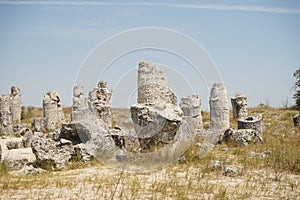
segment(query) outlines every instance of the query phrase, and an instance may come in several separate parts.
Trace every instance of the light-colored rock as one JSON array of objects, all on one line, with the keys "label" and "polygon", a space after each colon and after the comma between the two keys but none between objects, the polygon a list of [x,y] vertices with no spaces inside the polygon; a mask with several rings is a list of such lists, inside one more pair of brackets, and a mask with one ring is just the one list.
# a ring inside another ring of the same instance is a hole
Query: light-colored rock
[{"label": "light-colored rock", "polygon": [[59,94],[55,91],[51,92],[49,92],[44,95],[43,104],[45,124],[45,129],[48,131],[52,131],[56,129],[61,126],[61,125],[64,121],[64,115],[61,104]]},{"label": "light-colored rock", "polygon": [[224,176],[235,177],[239,175],[240,175],[240,173],[239,169],[235,168],[237,167],[231,166],[225,166],[223,170],[223,174]]},{"label": "light-colored rock", "polygon": [[9,171],[19,170],[23,168],[26,164],[27,162],[28,164],[28,159],[24,157],[17,155],[13,157],[9,157],[9,158],[5,160],[6,166]]},{"label": "light-colored rock", "polygon": [[75,161],[79,161],[81,160],[85,162],[89,161],[93,159],[93,156],[90,154],[88,152],[85,146],[85,144],[79,143],[81,144],[74,145],[74,154],[72,156],[72,160]]},{"label": "light-colored rock", "polygon": [[22,140],[9,140],[11,141],[7,141],[6,144],[8,150],[15,149],[25,148],[24,147]]},{"label": "light-colored rock", "polygon": [[17,176],[28,176],[40,174],[48,172],[47,171],[40,168],[38,168],[34,166],[31,164],[26,164],[21,170],[17,171],[13,172],[15,173],[10,173]]},{"label": "light-colored rock", "polygon": [[44,118],[35,118],[33,121],[32,126],[32,130],[36,132],[45,132],[46,130],[45,125],[46,123]]},{"label": "light-colored rock", "polygon": [[20,122],[21,120],[21,92],[19,88],[14,86],[12,86],[11,89],[11,105],[10,109],[13,123],[14,122]]},{"label": "light-colored rock", "polygon": [[31,147],[31,143],[32,141],[33,135],[32,131],[28,129],[28,131],[26,131],[22,139],[23,145],[25,148]]},{"label": "light-colored rock", "polygon": [[11,104],[11,100],[10,95],[4,95],[0,96],[0,133],[2,133],[2,135],[11,135],[12,133],[12,120],[10,108]]},{"label": "light-colored rock", "polygon": [[116,146],[122,149],[124,149],[130,152],[139,152],[140,150],[140,145],[138,137],[135,133],[131,131],[118,128],[113,128],[115,129],[110,129],[109,132],[110,134],[113,139]]},{"label": "light-colored rock", "polygon": [[240,145],[244,145],[246,146],[251,143],[258,144],[263,143],[263,138],[258,134],[256,130],[250,129],[243,129],[235,130],[231,128],[227,130],[226,130],[221,140],[222,143],[222,141],[227,142],[232,142]]},{"label": "light-colored rock", "polygon": [[210,128],[211,130],[215,130],[217,134],[226,130],[229,128],[229,109],[228,104],[227,91],[223,83],[215,83],[212,87],[210,94],[210,102],[209,100],[210,108]]},{"label": "light-colored rock", "polygon": [[62,124],[60,132],[59,137],[60,138],[66,139],[72,141],[72,144],[76,145],[77,144],[78,144],[82,142],[77,132],[75,123],[72,123],[68,124]]},{"label": "light-colored rock", "polygon": [[83,116],[80,115],[81,111],[88,109],[88,106],[87,99],[84,95],[84,90],[83,86],[74,86],[73,89],[73,102],[72,109],[71,120],[74,121],[81,120],[79,119]]},{"label": "light-colored rock", "polygon": [[244,119],[238,119],[238,129],[251,129],[256,130],[257,134],[259,134],[261,137],[263,132],[262,129],[262,115],[255,115],[257,116],[249,117],[248,117]]},{"label": "light-colored rock", "polygon": [[179,105],[183,112],[183,116],[185,116],[190,117],[193,122],[195,130],[196,129],[201,130],[203,129],[203,125],[201,111],[201,101],[198,95],[191,95],[193,96],[183,97],[181,100],[180,105]]},{"label": "light-colored rock", "polygon": [[36,158],[36,162],[38,166],[45,169],[49,169],[51,167],[52,169],[61,170],[67,167],[68,164],[71,159],[72,155],[74,152],[73,146],[69,144],[61,144],[60,142],[56,142],[50,139],[34,136],[31,144],[32,150]]},{"label": "light-colored rock", "polygon": [[223,165],[222,164],[219,160],[211,160],[207,168],[209,171],[219,171],[223,169]]},{"label": "light-colored rock", "polygon": [[232,106],[233,116],[235,118],[247,118],[248,113],[247,108],[247,97],[244,95],[236,95],[233,97],[231,97],[231,102]]},{"label": "light-colored rock", "polygon": [[172,142],[179,128],[182,118],[182,111],[179,107],[172,104],[161,104],[153,105],[137,104],[131,106],[131,116],[134,123],[134,127],[140,142],[142,152],[148,151],[152,146],[161,147]]},{"label": "light-colored rock", "polygon": [[104,81],[100,81],[97,86],[97,88],[92,89],[89,93],[89,102],[88,100],[90,110],[94,111],[97,113],[97,117],[105,122],[108,126],[109,127],[111,127],[111,116],[110,101],[112,94],[112,93],[107,87],[107,83]]},{"label": "light-colored rock", "polygon": [[158,104],[161,103],[168,103],[176,105],[177,103],[177,98],[175,94],[170,87],[167,79],[163,71],[159,69],[156,65],[148,62],[141,62],[139,63],[138,74],[138,79],[137,83],[138,87],[138,103]]},{"label": "light-colored rock", "polygon": [[17,137],[21,137],[22,136],[28,131],[30,131],[29,127],[25,124],[16,124],[12,126],[13,134],[13,136]]}]

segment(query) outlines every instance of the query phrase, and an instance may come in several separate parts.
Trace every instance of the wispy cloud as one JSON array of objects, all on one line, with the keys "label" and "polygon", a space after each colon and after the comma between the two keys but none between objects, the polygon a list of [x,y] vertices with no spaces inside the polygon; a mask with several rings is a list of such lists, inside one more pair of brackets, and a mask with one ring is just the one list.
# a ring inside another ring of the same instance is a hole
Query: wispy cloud
[{"label": "wispy cloud", "polygon": [[0,5],[54,5],[77,6],[152,6],[181,8],[192,9],[220,10],[231,11],[236,11],[259,12],[275,13],[284,14],[300,14],[300,8],[276,7],[267,7],[248,5],[236,5],[214,4],[186,4],[174,3],[152,2],[92,2],[94,1],[87,2],[83,1],[79,2],[71,1],[0,1]]}]

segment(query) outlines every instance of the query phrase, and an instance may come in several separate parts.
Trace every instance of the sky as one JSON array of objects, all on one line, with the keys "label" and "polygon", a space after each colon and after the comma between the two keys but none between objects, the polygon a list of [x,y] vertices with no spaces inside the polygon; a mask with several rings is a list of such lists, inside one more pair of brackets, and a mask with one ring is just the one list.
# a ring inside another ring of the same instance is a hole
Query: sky
[{"label": "sky", "polygon": [[[293,92],[292,88],[294,81],[292,74],[300,65],[300,1],[290,0],[270,0],[184,1],[84,1],[77,0],[65,1],[0,1],[0,95],[8,94],[12,85],[18,86],[22,92],[22,103],[26,106],[42,106],[43,96],[46,92],[56,90],[60,95],[63,106],[72,106],[72,89],[78,78],[84,64],[99,45],[119,34],[131,30],[153,27],[164,30],[169,30],[190,39],[196,43],[202,48],[206,55],[199,55],[199,61],[203,61],[203,65],[195,66],[201,70],[206,64],[204,59],[209,58],[218,72],[227,89],[229,98],[236,94],[245,94],[248,98],[248,107],[255,107],[261,102],[274,107],[282,107],[287,100],[290,106],[294,103],[292,98]],[[121,55],[106,66],[101,65],[101,57],[109,58],[109,50],[101,54],[95,62],[102,69],[107,68],[104,74],[95,71],[94,75],[100,78],[96,81],[88,76],[84,77],[87,81],[96,86],[99,79],[108,81],[108,87],[113,90],[112,107],[127,107],[136,102],[136,88],[137,66],[140,61],[147,61],[155,63],[164,70],[172,87],[179,99],[184,96],[196,94],[201,97],[203,110],[208,110],[209,92],[211,85],[207,86],[205,78],[193,72],[193,66],[179,55],[157,49],[148,49],[144,48]],[[124,47],[123,41],[119,44],[109,48],[120,49]],[[196,53],[186,48],[184,53],[191,54]],[[91,88],[85,88],[86,95]]]}]

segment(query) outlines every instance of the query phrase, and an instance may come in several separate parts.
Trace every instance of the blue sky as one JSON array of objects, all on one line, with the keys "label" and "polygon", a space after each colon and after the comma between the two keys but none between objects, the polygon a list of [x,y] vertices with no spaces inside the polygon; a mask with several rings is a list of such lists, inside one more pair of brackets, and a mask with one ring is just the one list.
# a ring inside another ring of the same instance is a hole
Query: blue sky
[{"label": "blue sky", "polygon": [[[158,27],[176,30],[194,39],[207,51],[218,67],[224,82],[227,88],[229,97],[238,93],[247,94],[249,106],[256,106],[262,101],[269,101],[271,106],[280,107],[287,98],[293,104],[291,87],[294,81],[292,74],[300,65],[300,2],[291,0],[279,1],[275,0],[217,1],[76,1],[0,1],[0,94],[8,94],[11,85],[19,86],[23,93],[23,105],[41,106],[44,92],[57,90],[61,96],[63,104],[67,106],[71,105],[72,99],[72,89],[80,66],[91,50],[98,44],[114,34],[131,29],[145,27]],[[110,72],[103,77],[109,82],[109,86],[120,94],[114,96],[112,103],[114,107],[128,107],[130,103],[135,102],[135,94],[129,97],[121,92],[116,86],[120,76],[116,77],[121,68],[131,72],[133,76],[137,73],[134,69],[139,61],[145,60],[160,63],[180,71],[179,75],[173,74],[174,70],[168,70],[164,68],[172,86],[179,97],[195,92],[201,97],[204,110],[208,108],[209,91],[205,88],[202,80],[184,73],[188,66],[177,58],[171,55],[166,55],[162,52],[145,50],[127,55],[113,64]],[[182,84],[178,78],[182,74],[189,80],[192,86],[192,90],[182,89]],[[91,88],[85,88],[86,93]],[[122,85],[125,90],[127,85]]]}]

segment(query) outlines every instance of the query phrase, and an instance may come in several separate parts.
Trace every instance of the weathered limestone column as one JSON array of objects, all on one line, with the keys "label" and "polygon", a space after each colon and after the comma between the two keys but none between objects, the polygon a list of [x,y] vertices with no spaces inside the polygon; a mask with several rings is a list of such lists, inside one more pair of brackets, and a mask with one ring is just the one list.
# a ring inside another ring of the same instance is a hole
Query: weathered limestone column
[{"label": "weathered limestone column", "polygon": [[238,119],[238,129],[249,129],[256,130],[258,135],[262,136],[262,115],[257,115],[257,116],[245,118],[246,119]]},{"label": "weathered limestone column", "polygon": [[0,97],[0,132],[4,135],[10,135],[12,132],[12,121],[10,109],[11,104],[11,100],[10,95],[3,95],[1,96]]},{"label": "weathered limestone column", "polygon": [[247,118],[248,113],[247,110],[247,97],[244,95],[236,95],[233,97],[231,97],[231,101],[233,113],[233,118]]},{"label": "weathered limestone column", "polygon": [[228,104],[227,91],[223,83],[215,83],[212,87],[210,94],[210,102],[209,100],[210,108],[210,129],[213,130],[224,131],[228,129],[229,127],[229,109]]},{"label": "weathered limestone column", "polygon": [[71,120],[74,121],[81,119],[82,119],[81,111],[82,111],[89,108],[88,107],[86,96],[85,98],[84,94],[84,90],[83,86],[74,86],[73,91],[73,102],[72,109]]},{"label": "weathered limestone column", "polygon": [[21,93],[20,89],[14,86],[12,86],[11,89],[11,109],[10,107],[12,117],[12,121],[15,122],[20,122],[21,120]]},{"label": "weathered limestone column", "polygon": [[203,129],[203,125],[201,111],[201,101],[198,95],[191,95],[193,96],[183,97],[181,100],[180,105],[179,105],[183,112],[183,116],[186,116],[190,118],[193,122],[195,129]]},{"label": "weathered limestone column", "polygon": [[64,119],[64,115],[61,104],[59,94],[55,91],[51,92],[49,92],[44,95],[43,103],[44,113],[45,125],[45,129],[49,131],[52,131],[58,128],[63,123]]},{"label": "weathered limestone column", "polygon": [[141,149],[141,152],[147,152],[163,146],[172,142],[180,126],[180,122],[182,121],[182,110],[177,105],[177,97],[170,87],[166,75],[156,65],[148,62],[139,62],[137,86],[138,88],[138,104],[131,105],[131,117],[134,123],[134,127],[137,135],[138,135]]},{"label": "weathered limestone column", "polygon": [[91,109],[95,109],[97,111],[98,117],[104,121],[110,128],[111,126],[111,115],[110,101],[112,94],[112,93],[107,87],[107,82],[103,81],[100,81],[97,86],[99,87],[92,89],[89,93],[89,105]]},{"label": "weathered limestone column", "polygon": [[177,98],[175,94],[170,87],[167,79],[163,71],[159,69],[156,65],[148,62],[141,62],[139,63],[138,74],[138,78],[137,82],[138,88],[138,100],[137,98],[138,103],[153,103],[151,104],[160,103],[170,103],[176,105],[177,103]]}]

